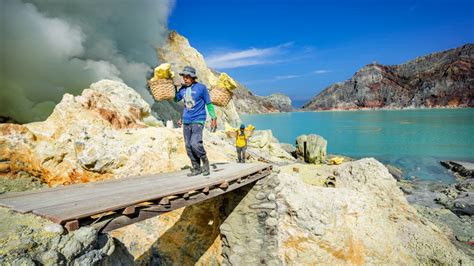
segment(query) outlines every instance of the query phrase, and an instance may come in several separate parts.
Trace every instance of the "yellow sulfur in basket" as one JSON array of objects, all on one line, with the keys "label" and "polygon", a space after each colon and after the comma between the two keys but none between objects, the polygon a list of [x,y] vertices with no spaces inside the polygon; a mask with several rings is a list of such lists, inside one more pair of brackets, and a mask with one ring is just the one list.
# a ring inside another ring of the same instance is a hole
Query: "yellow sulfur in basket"
[{"label": "yellow sulfur in basket", "polygon": [[171,79],[175,76],[174,75],[173,71],[171,71],[171,64],[167,63],[163,63],[154,69],[154,76],[151,80],[153,81],[159,79]]},{"label": "yellow sulfur in basket", "polygon": [[156,101],[165,100],[172,100],[175,96],[175,86],[173,80],[174,74],[171,70],[171,65],[168,63],[163,63],[154,69],[154,76],[148,82],[148,88],[153,97]]},{"label": "yellow sulfur in basket", "polygon": [[[226,135],[229,137],[233,137],[235,138],[237,133],[239,130],[239,128],[234,128],[232,127],[226,122],[224,126]],[[245,133],[249,136],[251,136],[252,135],[254,130],[255,130],[255,126],[254,126],[250,124],[245,128]]]},{"label": "yellow sulfur in basket", "polygon": [[237,86],[236,82],[230,77],[225,73],[221,73],[219,77],[219,79],[216,85],[217,88],[226,89],[230,91],[236,88]]}]

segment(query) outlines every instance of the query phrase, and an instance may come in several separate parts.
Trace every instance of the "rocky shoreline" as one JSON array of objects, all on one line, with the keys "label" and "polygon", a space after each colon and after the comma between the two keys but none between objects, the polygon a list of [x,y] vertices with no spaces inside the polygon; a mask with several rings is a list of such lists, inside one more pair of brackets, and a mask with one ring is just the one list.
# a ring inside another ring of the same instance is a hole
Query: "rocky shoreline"
[{"label": "rocky shoreline", "polygon": [[345,108],[341,107],[333,108],[318,108],[309,110],[309,109],[299,109],[296,111],[305,112],[310,112],[339,111],[373,111],[384,110],[388,111],[393,110],[426,110],[447,109],[458,109],[473,108],[470,106],[445,106],[427,107],[421,106],[419,107],[369,107],[371,108],[365,107],[359,107],[355,108],[349,107]]},{"label": "rocky shoreline", "polygon": [[[455,182],[448,185],[434,181],[429,181],[398,179],[398,184],[400,188],[404,193],[409,203],[415,207],[420,214],[447,232],[452,243],[472,257],[474,256],[474,200],[473,196],[474,186],[474,180],[470,175],[471,173],[457,163],[455,163],[456,166],[452,174],[457,177]],[[451,161],[441,161],[440,163],[449,169],[453,165]],[[459,174],[463,172],[464,176]]]}]

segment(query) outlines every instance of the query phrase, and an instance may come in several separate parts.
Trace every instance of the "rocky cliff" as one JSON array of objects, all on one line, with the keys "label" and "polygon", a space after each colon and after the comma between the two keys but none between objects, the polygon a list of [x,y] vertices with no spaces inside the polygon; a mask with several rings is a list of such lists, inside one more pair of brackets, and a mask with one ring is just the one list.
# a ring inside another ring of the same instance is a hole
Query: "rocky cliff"
[{"label": "rocky cliff", "polygon": [[375,63],[363,67],[349,80],[331,85],[303,106],[304,109],[311,110],[338,109],[383,108],[408,108],[431,107],[474,107],[474,44],[467,44],[461,47],[420,57],[401,65],[387,66]]},{"label": "rocky cliff", "polygon": [[[175,31],[171,31],[164,46],[157,49],[158,56],[161,61],[171,63],[173,70],[177,74],[185,65],[190,65],[196,68],[199,80],[208,87],[216,82],[220,73],[213,70],[208,67],[203,57],[195,48],[191,47],[187,39]],[[234,91],[234,95],[232,100],[227,107],[223,108],[217,107],[218,116],[222,121],[226,121],[235,125],[239,123],[240,119],[237,113],[261,113],[278,112],[282,111],[279,105],[264,97],[254,95],[251,91],[241,84],[237,82],[238,86]],[[284,104],[283,109],[288,109]],[[282,101],[287,102],[287,100]]]},{"label": "rocky cliff", "polygon": [[[269,130],[255,131],[248,148],[248,162],[266,161],[276,166],[273,174],[255,184],[185,208],[178,209],[144,221],[115,230],[106,235],[98,235],[88,227],[69,234],[48,221],[30,214],[23,215],[0,208],[0,264],[28,265],[43,264],[78,265],[172,265],[268,264],[273,265],[330,263],[335,264],[472,264],[472,260],[457,249],[450,241],[450,236],[422,217],[407,202],[392,176],[382,164],[373,159],[364,159],[335,166],[298,164],[281,146]],[[23,172],[50,186],[63,185],[139,175],[175,171],[190,163],[185,151],[181,128],[164,128],[150,116],[150,107],[134,90],[119,82],[104,80],[93,84],[79,96],[65,95],[46,121],[22,125],[12,124],[0,124],[0,179],[20,179]],[[235,161],[236,155],[233,140],[226,137],[223,131],[211,132],[204,130],[204,141],[211,163]]]},{"label": "rocky cliff", "polygon": [[238,87],[236,88],[233,100],[238,112],[242,114],[254,114],[267,113],[288,112],[292,111],[291,101],[289,97],[283,94],[273,94],[269,96],[261,96],[255,95],[247,88],[243,84],[238,83]]}]

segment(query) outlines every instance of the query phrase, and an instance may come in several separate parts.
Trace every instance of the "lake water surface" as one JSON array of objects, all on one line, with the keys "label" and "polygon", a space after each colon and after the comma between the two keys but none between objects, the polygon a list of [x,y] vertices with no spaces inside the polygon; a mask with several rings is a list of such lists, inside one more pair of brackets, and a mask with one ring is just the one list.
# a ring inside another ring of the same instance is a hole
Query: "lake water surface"
[{"label": "lake water surface", "polygon": [[271,129],[279,141],[294,144],[296,137],[302,134],[317,134],[323,136],[328,142],[328,153],[345,155],[356,158],[369,157],[374,157],[385,163],[389,163],[402,168],[407,178],[414,177],[445,182],[453,182],[453,177],[439,164],[439,160],[457,160],[474,161],[474,107],[465,109],[434,109],[400,110],[334,111],[284,113],[275,114],[253,115],[242,115],[241,117],[246,124],[251,123],[258,129]]}]

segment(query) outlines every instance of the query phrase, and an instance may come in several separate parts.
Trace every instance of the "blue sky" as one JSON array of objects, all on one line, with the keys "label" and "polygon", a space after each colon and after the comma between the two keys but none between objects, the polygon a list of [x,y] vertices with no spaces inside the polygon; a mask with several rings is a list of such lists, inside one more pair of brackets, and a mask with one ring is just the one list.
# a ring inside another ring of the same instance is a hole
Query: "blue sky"
[{"label": "blue sky", "polygon": [[269,0],[257,1],[177,0],[169,21],[169,28],[174,29],[189,39],[191,45],[203,54],[208,64],[216,70],[226,72],[257,94],[264,95],[279,92],[289,95],[297,105],[309,99],[331,84],[349,79],[359,68],[374,61],[389,65],[402,63],[422,55],[457,47],[469,42],[474,43],[474,1],[439,1],[297,1]]}]

